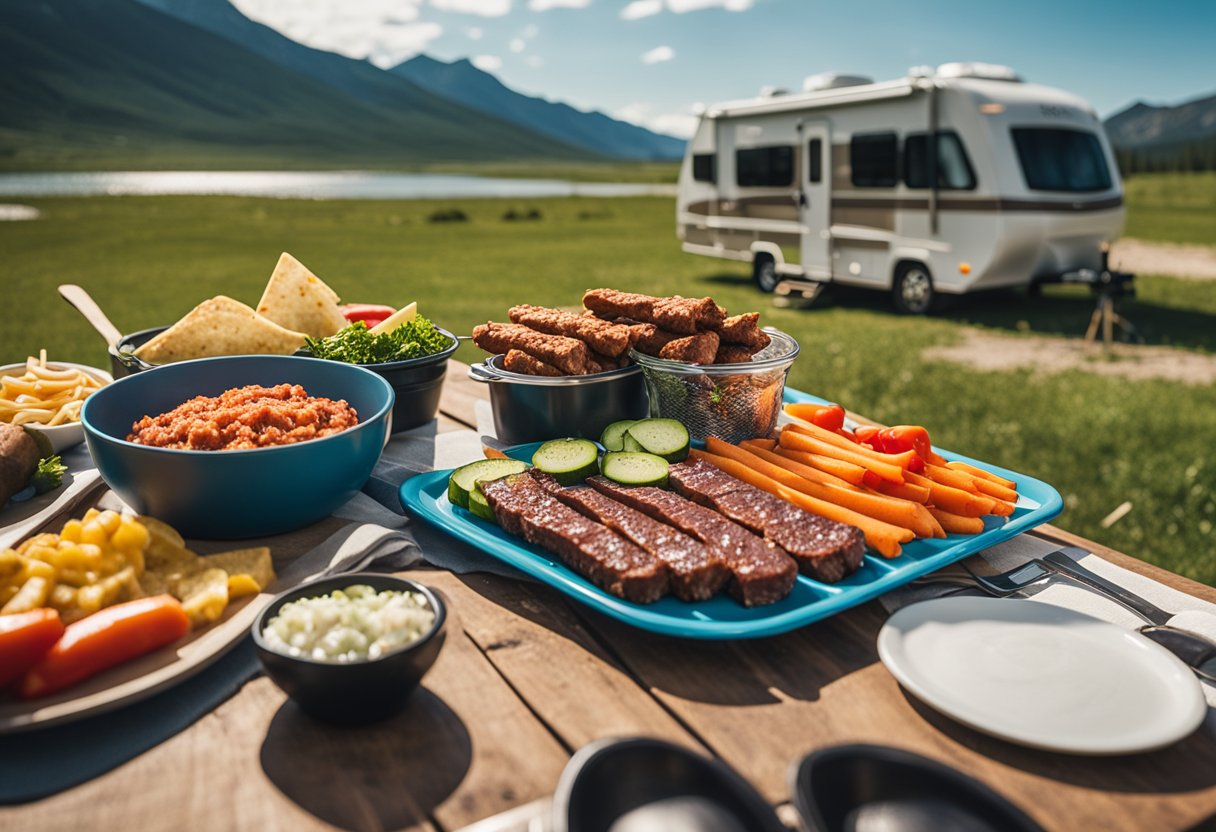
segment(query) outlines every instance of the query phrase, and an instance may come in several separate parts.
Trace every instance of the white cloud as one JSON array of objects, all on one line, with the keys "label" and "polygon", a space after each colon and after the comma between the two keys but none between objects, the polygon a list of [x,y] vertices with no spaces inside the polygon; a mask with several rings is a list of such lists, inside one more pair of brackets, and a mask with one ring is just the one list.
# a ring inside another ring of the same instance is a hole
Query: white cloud
[{"label": "white cloud", "polygon": [[508,13],[511,9],[511,0],[429,0],[431,6],[441,11],[491,17],[499,17]]},{"label": "white cloud", "polygon": [[654,113],[654,105],[648,102],[633,102],[610,113],[614,118],[635,124],[657,132],[681,138],[690,138],[697,127],[698,117],[690,110],[680,113]]},{"label": "white cloud", "polygon": [[590,0],[529,0],[528,5],[529,10],[539,12],[543,12],[555,8],[584,8],[589,5]]},{"label": "white cloud", "polygon": [[493,73],[501,69],[502,61],[500,57],[491,55],[479,55],[471,59],[472,64],[477,68],[483,71]]},{"label": "white cloud", "polygon": [[306,45],[360,59],[367,59],[382,67],[392,66],[425,50],[430,43],[442,34],[443,28],[437,23],[417,21],[423,0],[362,0],[358,4],[346,0],[233,0],[238,9],[252,19],[272,27]]},{"label": "white cloud", "polygon": [[519,53],[523,52],[527,46],[526,42],[521,38],[514,38],[509,43],[509,47],[512,52]]},{"label": "white cloud", "polygon": [[655,48],[645,53],[640,57],[643,64],[653,64],[672,60],[676,56],[674,51],[670,46],[664,45]]},{"label": "white cloud", "polygon": [[659,14],[663,8],[663,4],[662,0],[633,0],[622,9],[619,15],[621,19],[628,20],[635,20]]},{"label": "white cloud", "polygon": [[754,0],[666,0],[667,8],[672,12],[678,14],[710,8],[722,8],[728,11],[739,12],[749,10],[754,4]]},{"label": "white cloud", "polygon": [[471,40],[476,41],[481,40],[484,34],[483,30],[479,27],[473,26],[475,27],[469,27],[466,31],[466,36]]}]

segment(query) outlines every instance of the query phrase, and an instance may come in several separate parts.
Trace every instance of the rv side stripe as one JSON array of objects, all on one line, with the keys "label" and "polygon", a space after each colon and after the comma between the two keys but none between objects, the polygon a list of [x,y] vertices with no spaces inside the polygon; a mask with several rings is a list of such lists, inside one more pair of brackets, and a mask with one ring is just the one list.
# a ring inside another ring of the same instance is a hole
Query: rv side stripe
[{"label": "rv side stripe", "polygon": [[[941,198],[937,201],[939,210],[1000,212],[1068,212],[1108,210],[1122,206],[1124,200],[1120,196],[1102,200],[1090,201],[1035,200],[998,198],[982,199],[961,199]],[[929,200],[920,198],[834,197],[831,201],[832,208],[872,208],[914,210],[929,210]]]}]

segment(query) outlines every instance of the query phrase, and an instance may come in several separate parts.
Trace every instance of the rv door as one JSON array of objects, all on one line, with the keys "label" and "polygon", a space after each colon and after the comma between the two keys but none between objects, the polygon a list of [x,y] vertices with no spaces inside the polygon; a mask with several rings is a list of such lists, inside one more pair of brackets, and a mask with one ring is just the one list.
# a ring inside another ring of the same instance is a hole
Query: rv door
[{"label": "rv door", "polygon": [[805,230],[802,235],[801,262],[806,277],[825,281],[831,279],[831,237],[830,233],[831,151],[829,126],[826,121],[808,121],[800,123],[802,143],[801,153],[805,154],[802,169],[800,220]]}]

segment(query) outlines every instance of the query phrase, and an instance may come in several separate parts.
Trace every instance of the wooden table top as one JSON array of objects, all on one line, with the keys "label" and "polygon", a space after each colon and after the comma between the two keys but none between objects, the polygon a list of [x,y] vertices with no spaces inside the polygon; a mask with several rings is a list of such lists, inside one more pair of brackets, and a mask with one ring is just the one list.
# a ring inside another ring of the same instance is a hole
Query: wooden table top
[{"label": "wooden table top", "polygon": [[[386,723],[355,729],[325,726],[308,719],[265,677],[254,678],[234,696],[183,732],[101,777],[45,800],[0,810],[0,828],[38,830],[87,828],[141,830],[455,829],[550,795],[566,762],[584,744],[603,737],[642,735],[664,738],[721,758],[743,775],[789,818],[787,775],[791,764],[812,750],[842,743],[866,742],[907,748],[977,777],[1024,809],[1047,829],[1183,830],[1216,818],[1216,719],[1211,714],[1196,734],[1166,750],[1135,756],[1088,758],[1031,750],[979,734],[934,713],[905,693],[877,659],[875,640],[886,614],[876,601],[783,636],[737,642],[688,641],[639,631],[590,610],[545,587],[485,574],[457,575],[424,567],[406,572],[445,593],[451,613],[446,647],[406,711]],[[474,406],[486,387],[466,380],[465,366],[452,361],[441,406],[440,431],[475,426]],[[1054,541],[1085,546],[1113,562],[1215,603],[1216,591],[1048,526],[1037,533]]]}]

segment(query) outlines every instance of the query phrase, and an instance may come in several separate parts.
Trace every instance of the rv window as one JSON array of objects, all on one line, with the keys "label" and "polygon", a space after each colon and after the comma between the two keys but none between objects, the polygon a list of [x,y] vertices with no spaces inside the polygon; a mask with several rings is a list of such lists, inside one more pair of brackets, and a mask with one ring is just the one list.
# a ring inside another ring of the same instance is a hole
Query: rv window
[{"label": "rv window", "polygon": [[793,146],[771,146],[762,148],[741,149],[736,151],[736,170],[737,184],[742,187],[789,187],[793,181]]},{"label": "rv window", "polygon": [[1099,191],[1109,189],[1112,183],[1102,146],[1097,136],[1091,132],[1062,128],[1012,128],[1011,132],[1027,187],[1032,190],[1071,192]]},{"label": "rv window", "polygon": [[820,183],[822,180],[822,166],[823,144],[822,139],[818,138],[814,138],[809,141],[808,148],[808,182],[813,183]]},{"label": "rv window", "polygon": [[[965,150],[957,134],[952,131],[939,131],[937,135],[937,185],[942,189],[973,190],[976,186],[976,179]],[[928,133],[907,134],[904,141],[904,182],[910,188],[930,188],[930,179],[928,145]]]},{"label": "rv window", "polygon": [[692,164],[693,180],[701,182],[716,182],[716,159],[714,154],[694,154]]},{"label": "rv window", "polygon": [[853,135],[850,144],[850,163],[852,185],[859,187],[894,187],[898,181],[898,142],[895,132]]}]

